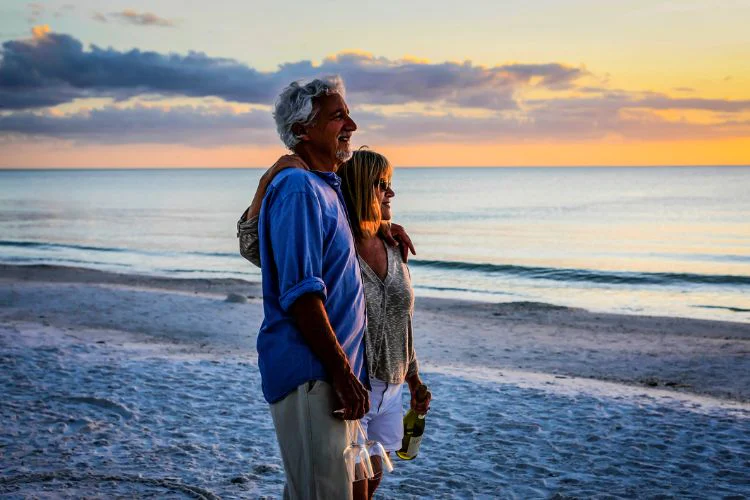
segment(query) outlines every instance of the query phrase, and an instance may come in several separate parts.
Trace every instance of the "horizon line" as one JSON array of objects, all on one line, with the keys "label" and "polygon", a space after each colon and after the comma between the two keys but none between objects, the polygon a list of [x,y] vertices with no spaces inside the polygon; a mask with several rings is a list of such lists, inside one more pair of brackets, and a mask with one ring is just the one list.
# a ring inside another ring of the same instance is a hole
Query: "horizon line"
[{"label": "horizon line", "polygon": [[[560,168],[704,168],[708,167],[729,168],[748,168],[750,164],[656,164],[652,165],[644,164],[637,165],[491,165],[431,165],[393,165],[400,169],[427,169],[458,168],[491,169],[514,168],[518,169],[525,168],[547,168],[551,169]],[[109,170],[116,171],[159,170],[250,170],[267,169],[271,165],[261,166],[170,166],[138,167],[109,167],[105,166],[97,167],[0,167],[0,171],[98,171]]]}]

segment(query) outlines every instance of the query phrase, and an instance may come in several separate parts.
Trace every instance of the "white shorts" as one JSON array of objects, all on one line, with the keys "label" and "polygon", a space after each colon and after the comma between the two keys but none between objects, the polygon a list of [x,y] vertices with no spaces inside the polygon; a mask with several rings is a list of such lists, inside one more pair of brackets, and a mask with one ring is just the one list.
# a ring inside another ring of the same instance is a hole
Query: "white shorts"
[{"label": "white shorts", "polygon": [[402,384],[392,384],[373,378],[369,378],[372,389],[369,393],[370,405],[370,410],[360,421],[367,438],[380,442],[388,452],[401,449],[403,434]]}]

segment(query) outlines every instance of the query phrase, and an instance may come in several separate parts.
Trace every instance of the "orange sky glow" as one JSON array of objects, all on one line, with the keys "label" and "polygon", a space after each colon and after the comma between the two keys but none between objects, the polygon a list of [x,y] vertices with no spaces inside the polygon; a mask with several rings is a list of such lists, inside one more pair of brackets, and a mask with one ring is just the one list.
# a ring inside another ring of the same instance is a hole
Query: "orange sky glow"
[{"label": "orange sky glow", "polygon": [[[184,4],[171,0],[158,4],[165,10],[151,13],[146,2],[113,0],[112,13],[101,13],[95,1],[84,0],[63,6],[52,2],[21,3],[0,12],[0,168],[218,168],[266,167],[284,152],[270,116],[273,97],[290,80],[339,72],[347,83],[347,100],[359,127],[353,142],[382,152],[397,166],[587,166],[750,165],[750,36],[742,19],[750,19],[750,4],[729,1],[719,9],[714,2],[696,0],[682,4],[633,0],[609,7],[587,0],[572,0],[564,9],[551,4],[542,12],[520,1],[482,3],[482,17],[445,4],[420,23],[406,23],[377,10],[359,24],[341,23],[340,37],[322,37],[309,23],[324,25],[336,19],[290,20],[290,39],[306,43],[270,44],[267,51],[247,50],[266,41],[275,24],[249,29],[240,21],[252,19],[252,8],[218,0],[211,10],[196,6],[170,17]],[[204,23],[222,19],[234,37],[207,31]],[[437,31],[447,34],[426,47],[418,37]],[[391,27],[392,37],[371,37],[385,21]],[[450,24],[463,20],[471,29]],[[115,19],[138,20],[137,26]],[[118,10],[134,14],[116,17]]]},{"label": "orange sky glow", "polygon": [[[388,157],[396,166],[409,167],[433,166],[611,166],[704,165],[749,165],[750,138],[714,140],[618,142],[614,141],[584,142],[477,145],[416,144],[407,146],[384,146],[376,148]],[[37,147],[30,155],[22,148],[11,148],[1,162],[5,168],[216,168],[266,167],[285,151],[281,146],[255,147],[221,147],[206,149],[169,145],[84,146],[67,145],[63,147]]]}]

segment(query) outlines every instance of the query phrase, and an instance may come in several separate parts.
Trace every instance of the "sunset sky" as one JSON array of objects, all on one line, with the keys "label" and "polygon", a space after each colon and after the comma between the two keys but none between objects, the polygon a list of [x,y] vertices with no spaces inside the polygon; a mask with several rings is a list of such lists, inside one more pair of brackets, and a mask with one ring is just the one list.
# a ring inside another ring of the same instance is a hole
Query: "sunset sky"
[{"label": "sunset sky", "polygon": [[398,166],[711,165],[750,164],[750,0],[621,1],[555,0],[308,2],[133,0],[34,2],[3,0],[0,8],[0,168],[111,167],[224,167],[269,166],[284,149],[276,134],[270,111],[275,95],[289,81],[338,72],[345,79],[352,116],[359,126],[354,142],[384,153]]}]

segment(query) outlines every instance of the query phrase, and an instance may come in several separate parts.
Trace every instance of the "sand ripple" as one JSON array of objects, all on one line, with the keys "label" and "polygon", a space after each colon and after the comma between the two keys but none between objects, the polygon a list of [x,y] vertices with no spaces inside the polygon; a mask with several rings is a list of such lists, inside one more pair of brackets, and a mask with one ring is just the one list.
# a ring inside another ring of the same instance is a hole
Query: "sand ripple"
[{"label": "sand ripple", "polygon": [[[119,346],[79,340],[91,337],[91,332],[63,339],[40,326],[36,343],[28,341],[27,331],[0,327],[0,392],[0,496],[45,498],[110,497],[199,498],[257,498],[281,496],[283,473],[267,404],[262,400],[257,365],[240,358],[215,359],[161,354],[157,344],[146,355],[137,345]],[[742,498],[750,496],[750,415],[718,408],[697,410],[686,403],[645,393],[642,397],[562,393],[446,373],[425,372],[435,398],[420,456],[412,462],[397,461],[395,472],[385,479],[379,498],[697,498]]]},{"label": "sand ripple", "polygon": [[117,494],[123,483],[136,484],[141,496],[157,496],[161,498],[169,498],[179,493],[179,497],[186,497],[202,500],[214,500],[220,498],[211,492],[198,487],[183,484],[173,479],[148,478],[140,476],[114,475],[107,475],[88,473],[77,475],[73,472],[65,471],[56,471],[52,472],[20,474],[6,478],[0,478],[0,486],[15,488],[14,495],[24,496],[24,487],[31,487],[35,499],[44,494],[48,494],[50,498],[75,498],[78,494],[83,493],[87,495],[94,489],[100,494],[106,493],[101,488],[115,487],[108,493]]}]

